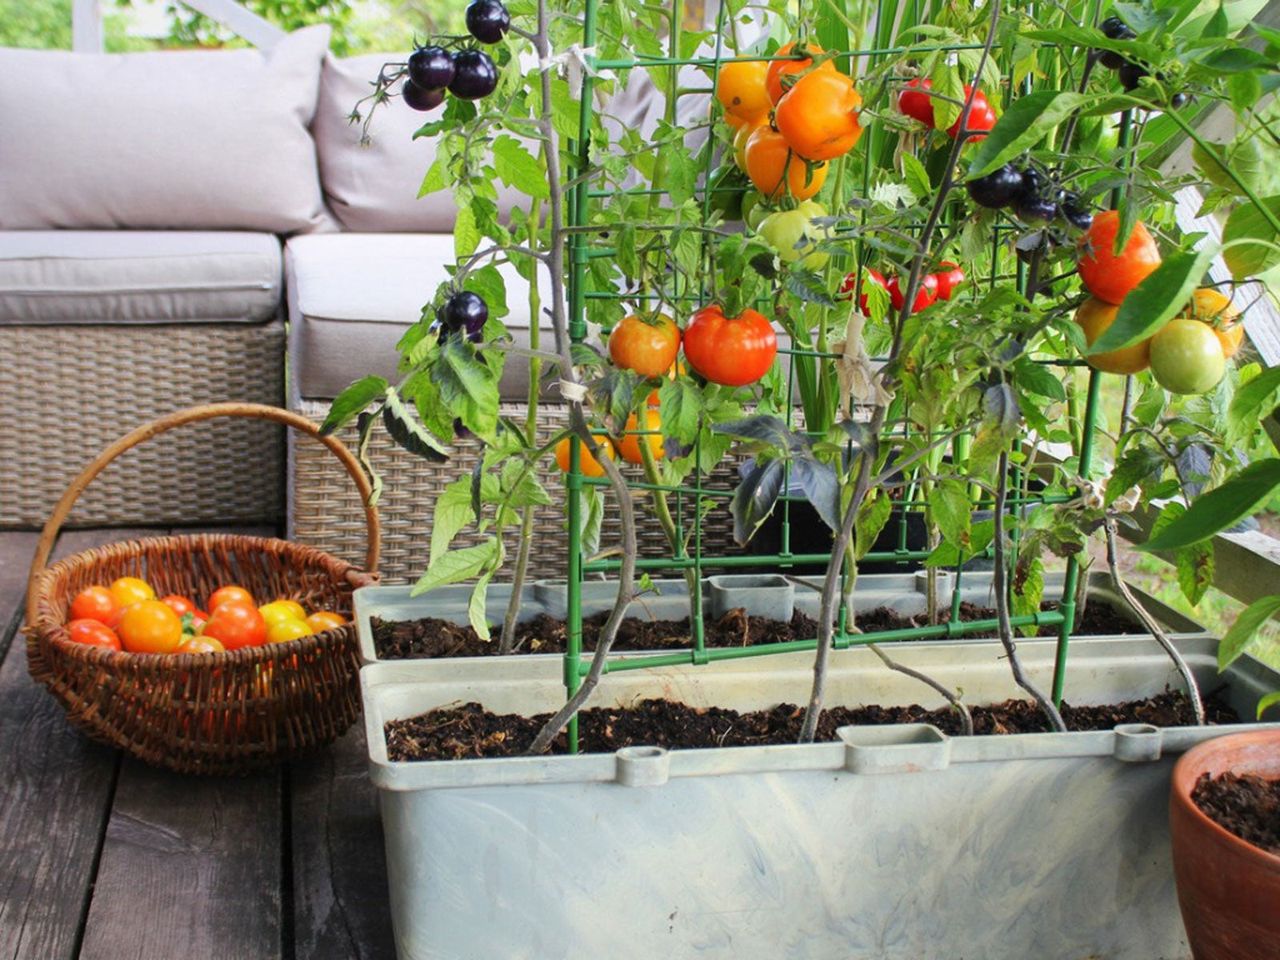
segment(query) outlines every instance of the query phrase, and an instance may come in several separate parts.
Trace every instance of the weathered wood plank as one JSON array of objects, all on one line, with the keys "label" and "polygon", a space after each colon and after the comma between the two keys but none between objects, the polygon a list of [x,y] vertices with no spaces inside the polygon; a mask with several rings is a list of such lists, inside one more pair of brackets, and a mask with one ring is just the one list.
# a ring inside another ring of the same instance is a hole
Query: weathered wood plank
[{"label": "weathered wood plank", "polygon": [[10,614],[18,609],[24,598],[31,557],[38,539],[38,533],[31,531],[0,531],[0,622],[7,623]]},{"label": "weathered wood plank", "polygon": [[253,958],[259,960],[281,957],[281,782],[278,770],[239,779],[183,777],[126,758],[122,763],[79,960],[171,960],[175,958]]},{"label": "weathered wood plank", "polygon": [[[90,742],[67,725],[62,708],[28,676],[25,644],[19,636],[8,645],[8,654],[0,670],[0,830],[0,956],[13,960],[72,960],[87,904],[99,841],[106,821],[117,761],[117,752]],[[9,630],[15,631],[21,619],[15,607],[5,610],[14,613]]]},{"label": "weathered wood plank", "polygon": [[294,933],[297,957],[363,960],[393,960],[395,954],[388,901],[383,837],[374,788],[368,778],[363,728],[359,723],[333,746],[291,766]]}]

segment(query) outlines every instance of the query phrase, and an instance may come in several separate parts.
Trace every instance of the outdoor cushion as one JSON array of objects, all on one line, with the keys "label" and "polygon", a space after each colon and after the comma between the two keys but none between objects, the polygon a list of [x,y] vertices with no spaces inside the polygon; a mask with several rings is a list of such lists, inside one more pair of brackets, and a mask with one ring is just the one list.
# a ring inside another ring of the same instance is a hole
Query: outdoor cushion
[{"label": "outdoor cushion", "polygon": [[117,231],[0,231],[0,323],[41,324],[215,322],[265,321],[277,314],[281,299],[282,268],[280,242],[273,234],[241,232]]},{"label": "outdoor cushion", "polygon": [[280,233],[311,230],[331,222],[323,208],[314,145],[308,130],[315,110],[321,66],[330,35],[327,26],[295,31],[266,53],[252,49],[104,54],[0,48],[0,229],[103,228],[251,230]]},{"label": "outdoor cushion", "polygon": [[[354,234],[343,233],[293,237],[285,246],[285,271],[290,323],[290,390],[295,397],[328,401],[359,376],[374,374],[395,378],[398,356],[395,346],[407,326],[419,318],[423,305],[430,301],[440,283],[449,278],[444,266],[455,262],[453,240],[450,234]],[[503,265],[510,314],[503,319],[518,343],[528,344],[528,285],[511,267]],[[512,357],[502,382],[503,397],[514,400],[527,398],[527,361]],[[543,318],[543,349],[554,350],[547,319]],[[539,285],[544,303],[549,303],[550,295],[543,270]]]}]

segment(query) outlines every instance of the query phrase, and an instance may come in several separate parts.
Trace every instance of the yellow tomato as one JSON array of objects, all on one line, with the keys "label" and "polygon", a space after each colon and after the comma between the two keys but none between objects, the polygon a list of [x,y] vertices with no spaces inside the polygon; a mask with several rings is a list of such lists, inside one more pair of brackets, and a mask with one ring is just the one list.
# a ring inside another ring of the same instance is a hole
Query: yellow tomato
[{"label": "yellow tomato", "polygon": [[281,643],[312,635],[313,629],[304,620],[290,619],[268,623],[267,630],[267,643]]},{"label": "yellow tomato", "polygon": [[345,625],[346,621],[341,615],[330,611],[317,611],[306,618],[306,623],[314,633],[319,633]]},{"label": "yellow tomato", "polygon": [[154,589],[145,581],[136,577],[122,577],[113,581],[109,589],[111,597],[115,602],[117,608],[121,610],[135,603],[148,600],[154,600],[156,596]]},{"label": "yellow tomato", "polygon": [[291,600],[277,600],[260,606],[259,612],[268,625],[283,620],[294,620],[305,621],[306,615],[304,608],[296,602]]}]

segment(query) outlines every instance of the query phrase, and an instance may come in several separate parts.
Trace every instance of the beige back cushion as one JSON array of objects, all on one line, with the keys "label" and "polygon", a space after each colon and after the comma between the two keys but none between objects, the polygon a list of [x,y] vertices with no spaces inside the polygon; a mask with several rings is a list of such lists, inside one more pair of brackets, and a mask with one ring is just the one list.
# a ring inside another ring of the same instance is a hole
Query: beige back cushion
[{"label": "beige back cushion", "polygon": [[233,229],[288,233],[312,230],[326,223],[313,142],[310,134],[329,29],[317,26],[291,33],[269,52],[246,50],[97,54],[0,48],[0,229],[78,228]]}]

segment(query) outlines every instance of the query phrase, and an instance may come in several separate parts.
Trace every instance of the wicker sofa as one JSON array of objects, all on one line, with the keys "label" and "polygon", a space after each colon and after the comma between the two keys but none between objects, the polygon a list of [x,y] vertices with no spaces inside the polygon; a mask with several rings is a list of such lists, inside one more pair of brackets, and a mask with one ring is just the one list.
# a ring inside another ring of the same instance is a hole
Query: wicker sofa
[{"label": "wicker sofa", "polygon": [[[0,394],[7,415],[0,424],[0,529],[41,525],[69,480],[99,449],[141,422],[183,406],[229,399],[282,404],[319,419],[342,386],[366,373],[394,374],[398,336],[418,315],[453,261],[453,200],[447,192],[413,200],[433,153],[432,142],[411,137],[423,118],[397,102],[376,114],[368,147],[347,118],[389,54],[338,60],[328,54],[325,28],[296,31],[266,53],[249,50],[112,55],[0,49],[0,117],[23,136],[0,138],[0,355],[7,359]],[[77,508],[71,522],[81,525],[287,523],[290,534],[357,562],[363,554],[363,524],[356,492],[323,448],[267,425],[215,421],[137,449],[109,468]],[[427,525],[434,494],[475,456],[463,446],[445,470],[409,457],[378,436],[371,455],[384,475],[384,572],[391,581],[415,576],[425,563]],[[641,77],[609,103],[610,122],[633,127],[655,123],[659,107]],[[528,338],[527,287],[512,271],[508,276],[509,326],[518,338]],[[516,363],[502,385],[509,412],[519,414],[529,386]],[[563,550],[562,519],[553,509],[538,521],[550,557]],[[542,416],[548,430],[564,413],[551,403]],[[33,119],[30,104],[51,105]]]}]

